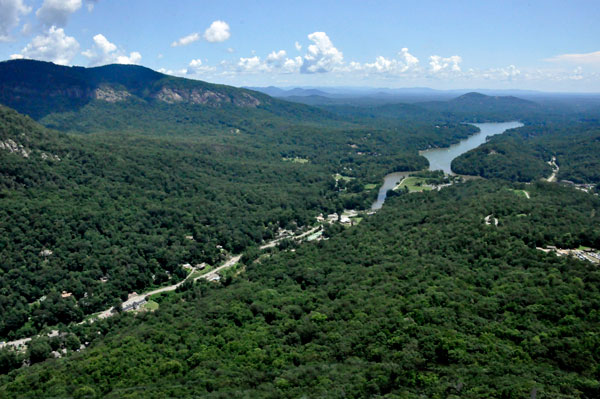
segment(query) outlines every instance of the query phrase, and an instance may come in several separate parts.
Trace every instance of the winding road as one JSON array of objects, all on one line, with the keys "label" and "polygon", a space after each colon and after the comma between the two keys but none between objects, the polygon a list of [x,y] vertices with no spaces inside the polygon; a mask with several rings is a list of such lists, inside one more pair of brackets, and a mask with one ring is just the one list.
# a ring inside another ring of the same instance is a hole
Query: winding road
[{"label": "winding road", "polygon": [[557,174],[559,171],[559,167],[556,163],[556,158],[554,155],[551,160],[552,161],[548,161],[548,163],[553,169],[551,176],[546,179],[549,182],[555,182],[556,180]]}]

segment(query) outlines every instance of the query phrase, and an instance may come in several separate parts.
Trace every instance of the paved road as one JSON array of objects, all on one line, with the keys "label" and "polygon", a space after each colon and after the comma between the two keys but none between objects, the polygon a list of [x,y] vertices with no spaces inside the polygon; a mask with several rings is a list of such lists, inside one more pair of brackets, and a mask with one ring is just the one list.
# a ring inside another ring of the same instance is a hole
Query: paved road
[{"label": "paved road", "polygon": [[[186,278],[179,283],[169,286],[160,288],[155,290],[130,297],[127,301],[123,302],[122,307],[144,300],[146,297],[164,292],[174,291],[178,287],[188,280],[197,269],[193,268]],[[229,258],[220,266],[198,277],[194,278],[194,282],[200,279],[205,279],[210,281],[218,279],[218,272],[227,268],[231,267],[240,261],[242,255],[238,254]],[[317,226],[298,236],[287,236],[272,240],[261,246],[260,247],[261,250],[273,247],[282,240],[290,238],[296,240],[300,240],[321,228],[321,226]],[[100,313],[96,317],[101,319],[109,317],[114,314],[114,307],[112,307]]]},{"label": "paved road", "polygon": [[[186,278],[178,283],[133,296],[122,303],[122,307],[145,300],[146,297],[165,292],[173,291],[189,279],[197,269],[193,268]],[[194,282],[200,279],[215,280],[218,278],[218,272],[224,269],[231,267],[240,261],[242,255],[238,254],[229,258],[220,266],[198,277],[194,278]],[[272,240],[259,247],[261,250],[273,247],[281,241],[288,238],[300,241],[303,238],[315,232],[322,227],[319,225],[298,236],[287,236]],[[33,338],[29,337],[18,340],[0,343],[0,349],[9,346],[16,348],[22,347]],[[97,314],[93,317],[80,323],[93,322],[97,319],[102,319],[110,317],[114,315],[114,306]]]},{"label": "paved road", "polygon": [[547,179],[548,182],[552,182],[556,181],[556,177],[558,172],[559,172],[559,167],[556,163],[556,157],[553,156],[551,161],[548,162],[553,169],[553,171],[550,177],[548,178]]},{"label": "paved road", "polygon": [[205,274],[195,278],[194,281],[196,281],[200,279],[215,280],[218,278],[218,272],[222,270],[230,267],[238,263],[241,258],[242,255],[236,255],[227,260],[224,264],[210,271]]}]

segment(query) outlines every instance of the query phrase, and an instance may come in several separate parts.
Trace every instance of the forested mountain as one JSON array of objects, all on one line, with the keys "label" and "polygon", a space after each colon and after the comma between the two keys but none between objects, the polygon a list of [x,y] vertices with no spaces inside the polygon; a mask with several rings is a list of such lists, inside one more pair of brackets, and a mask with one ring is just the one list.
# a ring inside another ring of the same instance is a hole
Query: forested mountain
[{"label": "forested mountain", "polygon": [[[278,100],[257,92],[167,76],[142,67],[115,65],[96,68],[65,67],[36,61],[19,60],[0,63],[0,102],[24,113],[0,105],[0,341],[37,335],[24,353],[0,349],[0,397],[144,397],[335,397],[598,398],[600,276],[596,265],[541,251],[535,247],[600,248],[600,202],[596,196],[557,185],[534,181],[553,171],[547,161],[556,157],[559,179],[599,182],[600,152],[595,103],[586,100],[584,109],[549,107],[512,97],[492,97],[471,93],[446,102],[333,104],[319,108]],[[275,248],[257,249],[284,230],[299,232],[316,225],[316,215],[369,208],[385,173],[425,169],[428,161],[417,150],[450,145],[476,132],[476,128],[462,122],[521,119],[527,126],[498,136],[452,164],[463,173],[533,182],[528,185],[497,180],[476,180],[435,191],[412,194],[396,192],[375,215],[360,214],[358,225],[324,224],[322,241],[297,243],[283,239]],[[172,292],[155,296],[156,312],[118,314],[105,320],[78,324],[89,315],[120,303],[130,294],[177,283],[187,275],[183,264],[216,266],[236,254],[243,255],[238,266],[223,272],[220,282],[188,281]],[[53,349],[64,357],[51,360]]]},{"label": "forested mountain", "polygon": [[[334,181],[329,167],[310,164],[302,165],[283,161],[279,148],[272,151],[233,144],[222,144],[210,138],[178,141],[154,139],[128,135],[68,136],[44,129],[31,120],[1,106],[0,111],[0,170],[1,256],[0,336],[27,336],[44,326],[80,319],[85,314],[100,310],[131,292],[166,281],[170,272],[174,279],[183,276],[182,263],[217,262],[221,257],[218,245],[235,252],[275,235],[279,228],[307,225],[318,212],[328,212],[344,207],[333,189]],[[45,301],[41,309],[36,301],[43,297],[52,297],[63,290],[74,295],[64,300],[58,297],[56,307]],[[67,305],[71,308],[68,318],[59,307]]]},{"label": "forested mountain", "polygon": [[0,103],[32,117],[48,127],[80,133],[111,131],[130,131],[147,134],[172,134],[193,131],[197,133],[234,128],[247,129],[259,127],[264,123],[287,124],[300,121],[325,121],[333,119],[332,123],[336,122],[334,116],[321,110],[275,99],[258,92],[165,75],[144,67],[132,65],[108,65],[94,68],[68,67],[46,62],[27,60],[0,61]]},{"label": "forested mountain", "polygon": [[[114,398],[209,397],[292,398],[308,394],[315,397],[375,397],[554,398],[595,398],[600,395],[597,370],[599,362],[598,311],[600,304],[600,276],[595,265],[537,250],[535,246],[600,246],[600,201],[593,196],[543,182],[526,186],[484,181],[476,181],[434,192],[396,196],[376,215],[326,241],[302,245],[293,252],[274,250],[270,255],[246,259],[246,272],[219,285],[206,283],[186,286],[178,293],[162,297],[160,310],[138,316],[124,315],[108,321],[70,328],[82,340],[92,341],[91,347],[66,359],[56,359],[2,376],[2,395],[9,397],[101,397]],[[484,218],[491,213],[500,220],[498,226],[484,224]],[[530,199],[516,192],[527,189]]]},{"label": "forested mountain", "polygon": [[435,101],[418,103],[418,105],[431,111],[439,112],[449,118],[471,122],[480,122],[499,121],[520,120],[532,117],[532,115],[542,111],[542,108],[537,104],[531,101],[525,100],[512,96],[488,96],[474,92],[465,94],[449,101]]},{"label": "forested mountain", "polygon": [[532,101],[522,99],[512,96],[489,96],[476,92],[465,94],[448,100],[426,101],[402,101],[389,98],[383,103],[374,99],[368,98],[338,99],[315,96],[301,97],[290,97],[289,99],[298,102],[318,106],[326,110],[357,122],[363,120],[378,124],[402,121],[427,121],[431,123],[509,121],[516,120],[536,122],[549,116],[554,119],[563,114],[572,114],[579,111],[563,104],[544,107]]},{"label": "forested mountain", "polygon": [[[2,255],[0,336],[11,339],[30,335],[47,326],[81,319],[84,315],[101,310],[131,293],[185,276],[181,264],[207,262],[213,265],[223,258],[218,246],[234,253],[273,237],[280,228],[292,229],[312,223],[317,214],[369,206],[377,191],[367,185],[379,184],[384,173],[397,170],[418,170],[427,166],[427,160],[417,154],[418,147],[452,142],[473,132],[472,126],[447,125],[440,129],[421,123],[412,123],[393,130],[367,129],[359,125],[337,128],[325,124],[317,125],[310,117],[303,123],[281,122],[265,117],[249,120],[238,115],[241,124],[248,122],[245,130],[231,128],[215,131],[203,128],[207,114],[190,108],[195,117],[173,135],[163,130],[172,123],[168,120],[141,134],[143,116],[136,120],[137,104],[108,104],[120,112],[115,122],[105,108],[95,105],[98,134],[66,135],[43,128],[30,119],[4,107],[0,108],[1,172]],[[236,117],[224,109],[220,122],[230,123]],[[60,298],[61,291],[73,293],[69,298]],[[342,174],[346,180],[335,182],[336,174]],[[51,298],[40,306],[39,298]],[[120,123],[129,126],[119,132]]]},{"label": "forested mountain", "polygon": [[502,135],[492,137],[489,142],[456,158],[452,163],[453,170],[458,173],[482,176],[488,178],[499,178],[517,181],[530,181],[551,176],[553,167],[548,163],[554,158],[559,169],[556,178],[560,180],[568,180],[578,183],[600,183],[600,129],[597,123],[571,121],[569,124],[559,123],[525,126]]},{"label": "forested mountain", "polygon": [[215,107],[230,104],[240,107],[254,108],[263,104],[268,104],[273,100],[261,93],[198,81],[172,77],[141,66],[131,65],[108,65],[94,68],[68,67],[46,62],[30,60],[13,60],[0,63],[0,102],[37,119],[51,113],[74,111],[93,100],[102,100],[109,103],[120,103],[129,99],[150,100],[171,104],[176,103],[200,104]]}]

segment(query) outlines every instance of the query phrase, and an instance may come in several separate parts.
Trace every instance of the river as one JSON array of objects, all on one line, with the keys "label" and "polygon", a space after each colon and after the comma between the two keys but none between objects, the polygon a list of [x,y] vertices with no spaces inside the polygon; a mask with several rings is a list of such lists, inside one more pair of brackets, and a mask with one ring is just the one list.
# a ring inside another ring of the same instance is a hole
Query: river
[{"label": "river", "polygon": [[[513,121],[514,122],[491,123],[482,123],[472,124],[480,129],[480,131],[452,146],[443,148],[437,148],[421,151],[418,153],[428,159],[429,163],[429,170],[442,170],[448,174],[453,174],[451,167],[451,163],[453,159],[466,152],[477,147],[485,142],[488,137],[502,133],[509,129],[517,128],[523,126],[521,122]],[[389,174],[384,177],[384,184],[379,190],[377,199],[372,205],[372,209],[376,210],[381,208],[385,200],[388,190],[392,189],[404,178],[411,172],[395,172]]]},{"label": "river", "polygon": [[516,122],[492,123],[484,123],[472,124],[480,129],[479,132],[449,147],[431,149],[418,152],[423,156],[429,160],[429,170],[442,170],[448,174],[452,174],[451,165],[452,160],[460,155],[485,143],[487,138],[504,132],[509,129],[521,127],[524,124]]}]

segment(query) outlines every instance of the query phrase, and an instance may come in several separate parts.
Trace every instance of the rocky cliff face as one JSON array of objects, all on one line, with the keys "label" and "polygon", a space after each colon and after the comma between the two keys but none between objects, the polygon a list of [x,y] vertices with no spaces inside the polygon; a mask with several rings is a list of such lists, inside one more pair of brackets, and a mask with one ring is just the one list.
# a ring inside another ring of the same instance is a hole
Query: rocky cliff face
[{"label": "rocky cliff face", "polygon": [[[215,91],[199,89],[190,89],[172,88],[165,86],[156,92],[151,94],[148,99],[160,101],[170,104],[185,103],[215,106],[222,104],[231,104],[241,107],[256,107],[260,105],[261,101],[250,94],[243,92],[238,93],[236,96],[228,95]],[[116,88],[109,85],[103,85],[94,89],[78,87],[74,87],[44,91],[39,91],[29,87],[21,87],[19,86],[10,88],[16,99],[32,96],[57,98],[61,97],[69,99],[82,100],[98,100],[112,103],[121,102],[137,96],[126,90]]]},{"label": "rocky cliff face", "polygon": [[12,139],[7,139],[0,142],[0,150],[3,150],[20,155],[25,158],[28,158],[31,153],[31,150],[16,142]]},{"label": "rocky cliff face", "polygon": [[261,104],[260,100],[245,92],[240,92],[238,96],[229,96],[215,91],[198,89],[189,89],[171,88],[166,86],[151,96],[155,99],[171,104],[178,103],[186,103],[208,105],[218,105],[224,103],[229,103],[243,107],[256,107]]},{"label": "rocky cliff face", "polygon": [[198,89],[183,89],[164,87],[152,96],[154,98],[159,101],[163,101],[169,104],[184,103],[210,105],[216,105],[222,103],[229,103],[241,107],[258,107],[261,101],[247,93],[242,92],[236,97],[229,96],[215,91]]},{"label": "rocky cliff face", "polygon": [[93,91],[93,98],[97,100],[101,100],[113,103],[127,100],[132,94],[124,90],[117,90],[111,87],[107,86],[103,86],[98,88]]},{"label": "rocky cliff face", "polygon": [[76,111],[93,100],[114,103],[135,100],[150,102],[162,102],[170,104],[194,104],[218,108],[225,105],[248,108],[254,108],[272,101],[269,97],[261,93],[232,87],[165,75],[140,66],[126,65],[109,65],[95,68],[67,67],[45,62],[29,60],[0,61],[0,103],[15,109],[38,120],[49,114]]}]

